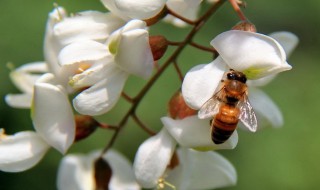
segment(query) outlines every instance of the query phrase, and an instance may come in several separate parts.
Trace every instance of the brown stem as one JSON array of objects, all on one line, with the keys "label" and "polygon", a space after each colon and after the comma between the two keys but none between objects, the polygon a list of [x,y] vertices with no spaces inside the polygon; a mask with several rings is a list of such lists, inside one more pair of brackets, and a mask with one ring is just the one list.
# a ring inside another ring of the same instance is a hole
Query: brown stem
[{"label": "brown stem", "polygon": [[156,132],[149,128],[145,125],[144,125],[140,119],[138,118],[136,114],[132,114],[132,117],[133,119],[140,127],[141,128],[150,135],[152,136],[156,134]]},{"label": "brown stem", "polygon": [[214,48],[203,46],[194,42],[191,42],[190,45],[201,50],[209,52],[214,53],[216,54],[217,52]]},{"label": "brown stem", "polygon": [[128,95],[124,92],[123,93],[122,91],[121,96],[129,102],[133,103],[133,99]]},{"label": "brown stem", "polygon": [[177,18],[191,25],[196,25],[196,22],[181,16],[181,15],[178,14],[173,11],[167,7],[168,13]]},{"label": "brown stem", "polygon": [[179,66],[175,60],[173,63],[173,64],[178,75],[181,82],[183,81],[183,77],[184,78],[182,73],[179,67]]},{"label": "brown stem", "polygon": [[237,0],[229,0],[229,1],[231,4],[233,8],[238,15],[239,17],[242,21],[246,21],[247,19],[244,14],[240,8],[238,3]]},{"label": "brown stem", "polygon": [[175,42],[167,40],[168,44],[169,45],[173,46],[177,46],[181,45],[182,42]]},{"label": "brown stem", "polygon": [[165,62],[146,84],[138,94],[133,100],[131,107],[125,115],[120,122],[111,139],[107,145],[104,149],[101,154],[101,156],[111,148],[120,132],[127,122],[130,116],[136,115],[135,114],[135,112],[140,102],[144,97],[153,85],[166,69],[167,67],[175,61],[182,51],[186,46],[188,44],[192,41],[193,38],[210,17],[211,16],[215,13],[222,4],[226,2],[226,0],[220,0],[215,3],[208,11],[195,22],[195,24],[192,29],[186,37],[184,41],[179,45],[173,53]]}]

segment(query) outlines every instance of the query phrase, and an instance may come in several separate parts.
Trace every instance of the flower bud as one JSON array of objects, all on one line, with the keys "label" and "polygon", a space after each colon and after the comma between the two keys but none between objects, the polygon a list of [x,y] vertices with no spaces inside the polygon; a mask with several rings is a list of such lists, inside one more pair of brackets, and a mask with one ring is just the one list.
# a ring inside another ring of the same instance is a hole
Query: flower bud
[{"label": "flower bud", "polygon": [[149,38],[149,42],[153,56],[154,60],[155,61],[159,60],[164,54],[166,51],[168,46],[168,42],[164,36],[160,36],[161,35],[157,36],[150,36]]},{"label": "flower bud", "polygon": [[235,25],[232,29],[234,30],[238,30],[252,32],[256,33],[257,32],[256,28],[254,24],[246,20],[247,21],[241,21]]},{"label": "flower bud", "polygon": [[109,188],[109,184],[112,174],[112,170],[108,163],[102,158],[100,158],[96,160],[94,164],[94,175],[95,179],[96,187],[97,190],[108,190]]},{"label": "flower bud", "polygon": [[78,141],[83,139],[87,137],[92,134],[99,125],[100,125],[93,117],[85,115],[77,115],[75,116],[76,128],[76,134],[75,141]]},{"label": "flower bud", "polygon": [[144,20],[147,24],[147,26],[151,26],[151,25],[155,24],[163,18],[168,14],[168,10],[166,6],[164,6],[164,7],[158,14],[151,18],[149,18],[145,20]]},{"label": "flower bud", "polygon": [[182,95],[181,91],[179,89],[179,91],[175,93],[169,102],[168,111],[171,118],[176,119],[182,119],[186,117],[191,116],[196,114],[196,110],[193,109],[188,106],[185,102]]}]

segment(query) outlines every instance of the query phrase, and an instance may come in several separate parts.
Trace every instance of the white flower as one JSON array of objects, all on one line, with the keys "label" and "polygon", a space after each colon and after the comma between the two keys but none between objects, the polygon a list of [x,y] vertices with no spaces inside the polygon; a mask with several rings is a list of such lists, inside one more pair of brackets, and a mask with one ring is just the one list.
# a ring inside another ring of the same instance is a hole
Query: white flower
[{"label": "white flower", "polygon": [[62,8],[57,8],[49,14],[49,18],[47,24],[44,47],[45,62],[47,63],[51,73],[55,75],[61,84],[71,93],[73,89],[68,85],[69,78],[79,72],[79,67],[83,66],[80,64],[69,65],[65,65],[61,66],[58,62],[58,56],[61,50],[66,46],[75,42],[90,40],[96,41],[101,43],[105,42],[111,33],[123,25],[124,21],[110,13],[103,13],[95,11],[86,11],[77,13],[74,17],[68,17],[64,14],[62,14],[66,11]]},{"label": "white flower", "polygon": [[[99,152],[96,151],[87,155],[69,155],[63,158],[60,164],[58,172],[57,186],[59,190],[95,190],[96,188],[94,174],[94,162],[99,156]],[[111,166],[112,172],[111,179],[109,183],[109,189],[114,190],[122,189],[127,190],[136,190],[140,188],[134,178],[132,167],[130,163],[124,156],[114,150],[110,150],[103,155],[103,159]]]},{"label": "white flower", "polygon": [[[255,80],[248,80],[249,90],[249,98],[250,102],[258,116],[258,120],[265,122],[260,122],[260,128],[264,126],[263,124],[269,124],[274,127],[281,127],[283,124],[283,117],[281,112],[277,105],[276,105],[268,95],[258,88],[258,87],[266,85],[273,80],[276,76],[276,74],[272,75]],[[297,36],[289,32],[284,31],[280,32],[275,32],[268,35],[278,41],[283,48],[288,58],[290,56],[297,45],[299,40]]]},{"label": "white flower", "polygon": [[[225,72],[230,68],[244,73],[248,79],[253,81],[248,81],[248,85],[251,85],[256,80],[262,82],[256,82],[257,86],[261,83],[271,79],[271,76],[283,71],[291,69],[291,67],[286,61],[286,54],[279,42],[272,38],[264,35],[255,33],[235,30],[222,33],[210,42],[218,52],[220,56],[218,57],[211,63],[198,65],[194,67],[186,74],[182,87],[182,94],[187,104],[194,109],[199,109],[207,100],[211,98],[218,89],[220,82],[223,77]],[[281,113],[268,97],[264,95],[249,87],[249,99],[255,111],[267,117],[268,120],[274,120],[274,125],[281,125],[282,121]],[[287,45],[286,51],[291,51],[290,45]],[[254,96],[256,91],[258,96]]]},{"label": "white flower", "polygon": [[[168,0],[166,4],[169,9],[182,17],[183,17],[192,21],[194,21],[197,19],[197,15],[200,8],[200,3],[201,5],[202,0]],[[183,21],[171,15],[167,15],[164,20],[173,24],[179,27],[184,27],[188,25]]]},{"label": "white flower", "polygon": [[3,129],[0,129],[0,170],[7,172],[18,172],[26,170],[32,167],[38,163],[43,157],[48,150],[49,146],[37,133],[30,131],[25,131],[17,133],[14,135],[5,135]]},{"label": "white flower", "polygon": [[167,130],[178,143],[183,147],[193,148],[199,150],[207,150],[228,149],[233,149],[237,145],[238,139],[238,135],[236,130],[232,135],[226,142],[218,145],[214,143],[211,138],[211,128],[209,119],[203,120],[199,119],[196,115],[194,116],[190,116],[180,120],[178,119],[173,119],[169,117],[165,117],[161,118],[162,123]]},{"label": "white flower", "polygon": [[136,1],[128,0],[101,0],[105,7],[111,12],[121,18],[125,20],[138,19],[144,20],[145,19],[151,18],[157,15],[164,7],[167,0],[152,0],[154,1],[146,0],[134,0]]},{"label": "white flower", "polygon": [[140,145],[138,150],[136,154],[133,166],[136,178],[140,185],[145,188],[151,188],[156,186],[160,178],[162,178],[168,165],[175,150],[176,145],[176,141],[171,137],[164,127],[158,134],[149,138]]},{"label": "white flower", "polygon": [[187,73],[182,86],[182,93],[187,104],[193,108],[198,109],[214,94],[225,72],[230,68],[244,73],[249,80],[261,78],[268,75],[273,74],[286,70],[291,69],[291,67],[285,60],[286,57],[283,49],[279,43],[273,39],[264,35],[255,33],[235,30],[231,30],[223,33],[217,36],[211,43],[221,55],[212,62],[208,64],[197,65]]},{"label": "white flower", "polygon": [[153,58],[149,43],[149,37],[146,28],[145,22],[138,20],[132,20],[123,27],[111,34],[105,44],[94,41],[82,41],[70,44],[63,49],[59,55],[59,62],[64,66],[87,63],[92,64],[92,67],[77,75],[73,76],[69,83],[75,88],[90,87],[83,91],[72,101],[75,108],[79,113],[87,115],[100,115],[110,110],[117,102],[121,94],[124,85],[130,73],[131,74],[145,78],[149,77],[151,75],[153,67]]},{"label": "white flower", "polygon": [[[197,154],[190,154],[191,158],[185,158],[189,156],[189,153],[182,154],[178,152],[179,156],[178,160],[182,160],[178,167],[183,169],[168,168],[168,166],[174,153],[177,142],[175,140],[170,134],[166,128],[163,128],[158,134],[149,138],[141,144],[136,154],[134,162],[134,170],[136,178],[140,185],[145,188],[152,188],[157,186],[163,178],[166,181],[169,174],[168,181],[172,180],[172,185],[177,186],[178,188],[183,186],[185,190],[190,180],[194,180],[197,185],[190,189],[198,189],[204,188],[209,184],[208,188],[218,187],[220,183],[222,184],[227,183],[226,180],[231,181],[233,185],[235,182],[235,172],[233,168],[230,164],[226,167],[217,162],[216,164],[214,158],[211,159],[212,162],[208,169],[219,167],[219,172],[216,168],[213,172],[217,176],[221,175],[218,179],[222,181],[212,181],[212,177],[203,178],[203,173],[208,171],[204,171],[207,167],[200,166],[201,160],[204,159],[205,163],[210,162],[208,156],[208,155],[216,153],[207,153],[202,152]],[[193,137],[198,140],[200,136],[204,136],[201,131],[201,135],[186,133],[185,134],[190,136],[189,139]],[[224,173],[228,173],[230,172],[233,177],[222,175]],[[198,169],[195,173],[191,171],[195,168],[191,167],[193,166]],[[196,139],[193,144],[197,144]],[[223,148],[217,146],[216,149]],[[209,130],[205,131],[210,134]],[[194,175],[190,175],[190,173],[194,173]],[[212,142],[206,144],[213,144]],[[185,147],[184,150],[188,150]],[[191,152],[189,150],[185,152]],[[190,163],[192,166],[188,166]],[[225,177],[225,180],[221,179]],[[198,185],[202,183],[203,185]],[[202,175],[202,179],[200,179]]]},{"label": "white flower", "polygon": [[62,86],[58,84],[56,79],[53,74],[47,73],[37,80],[35,84],[34,91],[34,99],[32,108],[31,112],[33,122],[35,129],[40,136],[49,144],[58,150],[62,153],[65,153],[72,144],[74,140],[75,136],[75,123],[74,118],[73,111],[68,99],[66,91]]},{"label": "white flower", "polygon": [[175,185],[176,189],[191,190],[195,189],[199,190],[206,189],[213,189],[236,185],[237,180],[237,176],[236,171],[232,164],[226,159],[222,156],[215,152],[211,151],[205,152],[201,152],[190,149],[184,148],[179,148],[177,152],[179,160],[179,165],[171,171],[166,179],[169,183]]},{"label": "white flower", "polygon": [[21,66],[10,73],[10,77],[12,81],[15,85],[22,93],[23,94],[9,94],[5,96],[6,103],[12,107],[17,108],[30,108],[32,100],[34,83],[42,74],[39,73],[44,73],[48,71],[47,65],[43,62],[32,62],[34,63],[29,63]]}]

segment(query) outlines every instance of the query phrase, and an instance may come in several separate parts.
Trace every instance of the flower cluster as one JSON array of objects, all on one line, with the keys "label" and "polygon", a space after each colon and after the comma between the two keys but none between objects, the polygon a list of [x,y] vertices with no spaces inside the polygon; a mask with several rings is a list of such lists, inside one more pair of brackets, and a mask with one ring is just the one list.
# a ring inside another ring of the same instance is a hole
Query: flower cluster
[{"label": "flower cluster", "polygon": [[[277,128],[283,124],[281,112],[274,102],[263,92],[257,88],[270,82],[278,73],[292,69],[286,60],[298,43],[298,39],[294,34],[287,32],[277,32],[267,36],[254,31],[254,25],[245,20],[232,29],[215,36],[211,42],[212,49],[192,42],[193,36],[223,2],[203,2],[199,0],[100,0],[109,12],[85,11],[69,15],[63,7],[56,7],[49,15],[47,22],[44,43],[44,61],[28,63],[14,70],[10,74],[12,81],[22,93],[18,94],[9,94],[4,98],[9,106],[16,108],[30,108],[34,130],[18,132],[13,135],[6,135],[4,129],[0,129],[0,170],[10,172],[18,172],[26,170],[36,165],[51,147],[65,155],[72,145],[93,133],[97,127],[114,130],[113,137],[103,150],[93,152],[87,155],[73,154],[67,155],[63,158],[59,167],[57,185],[59,189],[139,189],[143,188],[200,189],[219,188],[236,184],[237,178],[236,170],[228,160],[214,150],[234,149],[239,141],[236,129],[225,142],[217,144],[212,141],[213,120],[217,113],[211,110],[220,110],[219,105],[224,104],[242,112],[246,111],[237,101],[244,101],[247,94],[253,109],[257,114],[259,128],[267,123]],[[186,45],[191,45],[215,54],[216,58],[209,63],[196,65],[185,74],[182,84],[169,102],[168,115],[161,117],[162,129],[157,133],[145,126],[136,114],[136,109],[146,93],[169,65],[175,65],[178,75],[182,75],[176,60]],[[131,117],[151,136],[139,146],[132,166],[122,154],[111,148],[120,131]],[[226,74],[230,69],[240,72],[248,79],[245,90],[237,100],[236,94],[231,97],[218,97],[221,104],[209,105],[210,112],[204,116],[197,113],[203,106],[225,88]],[[161,20],[167,21],[178,27],[193,26],[192,30],[182,42],[171,42],[163,36],[150,36],[149,29]],[[117,126],[111,126],[99,122],[93,117],[105,114],[115,107],[122,95],[132,106]],[[126,82],[131,77],[138,77],[147,81],[146,86],[133,98],[123,93]],[[168,46],[178,46],[176,50],[160,67],[157,63],[165,53]],[[198,16],[200,8],[204,3],[209,3],[211,7],[202,17]],[[244,126],[248,127],[249,123],[243,122]]]}]

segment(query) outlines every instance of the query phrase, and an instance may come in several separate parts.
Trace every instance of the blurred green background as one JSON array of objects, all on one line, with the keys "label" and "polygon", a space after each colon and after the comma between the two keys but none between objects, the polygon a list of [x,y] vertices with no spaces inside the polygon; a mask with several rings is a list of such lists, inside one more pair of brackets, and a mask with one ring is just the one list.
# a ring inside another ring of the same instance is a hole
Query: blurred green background
[{"label": "blurred green background", "polygon": [[[239,130],[239,143],[235,150],[218,151],[229,159],[237,169],[238,177],[238,185],[226,189],[230,190],[253,189],[265,190],[300,189],[319,189],[320,155],[320,127],[319,123],[320,107],[319,63],[320,57],[320,1],[302,1],[298,0],[264,1],[247,0],[247,7],[244,11],[247,16],[256,26],[259,32],[267,34],[276,31],[285,30],[290,31],[299,36],[300,40],[299,46],[289,59],[293,69],[280,75],[270,84],[263,88],[281,108],[286,123],[281,129],[266,128],[254,134]],[[42,48],[45,25],[48,13],[53,7],[53,1],[32,0],[34,1],[0,0],[0,83],[1,89],[0,114],[0,128],[5,128],[8,135],[23,130],[32,130],[29,110],[21,110],[8,107],[5,103],[3,97],[8,93],[19,93],[9,79],[9,69],[5,66],[10,61],[17,67],[25,63],[43,60]],[[31,189],[36,190],[56,190],[56,175],[57,167],[62,156],[56,151],[52,149],[37,166],[27,171],[19,173],[0,173],[0,190],[9,190]],[[156,130],[161,128],[160,117],[166,115],[166,103],[178,87],[180,83],[174,69],[170,67],[146,96],[138,110],[138,114],[147,125]],[[238,20],[230,5],[226,3],[196,37],[196,41],[207,45],[214,36],[223,31],[230,29]],[[115,144],[116,148],[120,150],[132,160],[137,147],[148,136],[131,121],[130,121]],[[95,134],[83,141],[76,144],[71,148],[70,153],[80,152],[85,153],[104,147],[110,137],[110,131],[97,130]],[[209,55],[192,48],[187,48],[178,61],[184,73],[195,64],[206,63],[211,59]],[[60,5],[66,7],[70,13],[88,9],[106,11],[98,0],[78,0],[76,1],[56,1]],[[164,33],[170,40],[182,39],[189,29],[176,30],[170,25],[161,23],[150,30],[154,34]],[[117,123],[130,105],[121,99],[115,110],[98,119],[111,123]],[[124,90],[131,95],[135,95],[144,84],[143,80],[132,77]]]}]

